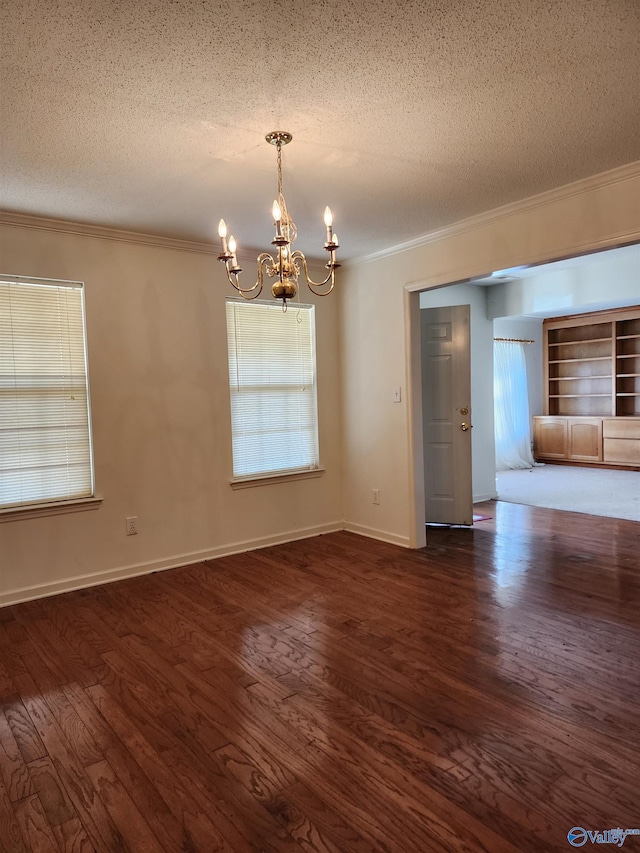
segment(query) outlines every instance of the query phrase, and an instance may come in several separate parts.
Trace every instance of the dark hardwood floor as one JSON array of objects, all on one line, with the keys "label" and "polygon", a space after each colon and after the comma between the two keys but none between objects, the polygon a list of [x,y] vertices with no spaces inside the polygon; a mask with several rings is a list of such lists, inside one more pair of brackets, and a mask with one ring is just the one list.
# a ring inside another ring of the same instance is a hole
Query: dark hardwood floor
[{"label": "dark hardwood floor", "polygon": [[[571,827],[599,830],[640,827],[640,524],[499,503],[480,507],[491,518],[470,529],[429,529],[427,549],[415,553],[343,532],[0,609],[0,851],[20,851],[345,851],[566,851]],[[630,837],[624,849],[640,851],[640,838]]]}]

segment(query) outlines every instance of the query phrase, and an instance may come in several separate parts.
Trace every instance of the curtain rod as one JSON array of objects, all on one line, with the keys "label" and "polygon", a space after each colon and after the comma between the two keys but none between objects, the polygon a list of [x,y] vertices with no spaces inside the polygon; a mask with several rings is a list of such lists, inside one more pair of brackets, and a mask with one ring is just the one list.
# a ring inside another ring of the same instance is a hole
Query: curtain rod
[{"label": "curtain rod", "polygon": [[496,337],[492,340],[496,341],[507,342],[514,342],[526,344],[531,344],[536,342],[530,339],[524,339],[506,338]]}]

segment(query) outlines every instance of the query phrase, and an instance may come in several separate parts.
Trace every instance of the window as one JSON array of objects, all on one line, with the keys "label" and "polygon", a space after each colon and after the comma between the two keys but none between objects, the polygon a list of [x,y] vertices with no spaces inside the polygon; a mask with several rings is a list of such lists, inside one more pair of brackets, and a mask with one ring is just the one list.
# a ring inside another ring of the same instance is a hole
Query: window
[{"label": "window", "polygon": [[83,287],[81,283],[0,276],[0,508],[91,497],[93,493],[93,482],[84,320]]},{"label": "window", "polygon": [[245,302],[227,300],[226,305],[233,450],[233,479],[252,478],[314,470],[318,468],[318,448],[314,306],[293,306],[285,313],[279,303]]}]

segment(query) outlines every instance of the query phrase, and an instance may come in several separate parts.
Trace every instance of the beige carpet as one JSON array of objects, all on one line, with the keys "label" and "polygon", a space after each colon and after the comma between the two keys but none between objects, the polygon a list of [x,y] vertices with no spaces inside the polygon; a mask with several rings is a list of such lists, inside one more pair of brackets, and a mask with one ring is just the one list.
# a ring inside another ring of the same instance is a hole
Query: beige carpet
[{"label": "beige carpet", "polygon": [[497,472],[497,483],[498,500],[541,507],[640,521],[640,472],[634,471],[589,468],[546,464],[529,469]]}]

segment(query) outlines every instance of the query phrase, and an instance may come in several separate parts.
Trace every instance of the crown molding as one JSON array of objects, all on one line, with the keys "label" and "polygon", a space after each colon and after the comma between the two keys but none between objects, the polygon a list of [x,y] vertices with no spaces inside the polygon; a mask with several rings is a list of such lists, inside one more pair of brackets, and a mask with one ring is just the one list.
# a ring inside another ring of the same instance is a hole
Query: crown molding
[{"label": "crown molding", "polygon": [[207,243],[149,234],[102,226],[25,214],[20,214],[7,211],[0,211],[0,224],[6,225],[94,238],[110,240],[192,252],[197,252],[212,255],[217,255],[219,250],[216,245]]},{"label": "crown molding", "polygon": [[[217,257],[220,250],[218,241],[214,244],[149,234],[83,223],[0,210],[0,225],[11,226],[128,243],[211,255]],[[255,264],[260,249],[253,250],[248,246],[237,253],[238,260],[247,266]],[[306,258],[310,267],[314,269],[324,264],[324,259],[310,256]]]},{"label": "crown molding", "polygon": [[[584,179],[469,217],[413,239],[358,258],[343,261],[343,268],[352,268],[416,249],[450,237],[491,224],[498,221],[586,193],[640,177],[640,161],[636,161]],[[0,210],[0,224],[5,225],[136,244],[218,256],[218,244],[186,240],[66,220]],[[237,255],[244,262],[252,262],[256,259],[246,249]],[[307,261],[314,266],[321,263],[321,259],[311,258]]]},{"label": "crown molding", "polygon": [[640,161],[635,161],[605,172],[584,178],[572,183],[543,192],[470,217],[400,244],[345,262],[344,267],[355,267],[416,249],[450,237],[489,225],[495,222],[586,193],[640,177]]}]

